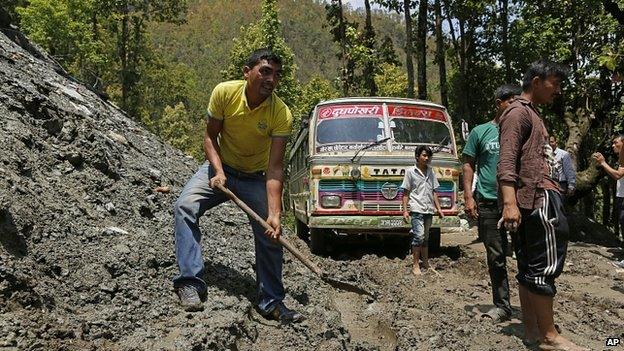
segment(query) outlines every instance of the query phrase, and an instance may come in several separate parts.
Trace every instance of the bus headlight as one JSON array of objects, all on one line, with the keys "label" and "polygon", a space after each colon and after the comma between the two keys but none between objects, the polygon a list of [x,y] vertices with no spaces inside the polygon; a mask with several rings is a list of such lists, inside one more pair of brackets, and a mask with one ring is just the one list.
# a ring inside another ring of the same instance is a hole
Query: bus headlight
[{"label": "bus headlight", "polygon": [[453,206],[453,202],[451,197],[449,196],[440,196],[438,198],[440,205],[441,208],[446,208],[446,209],[454,207]]},{"label": "bus headlight", "polygon": [[339,208],[341,204],[341,199],[339,195],[323,195],[321,198],[321,206],[325,208]]}]

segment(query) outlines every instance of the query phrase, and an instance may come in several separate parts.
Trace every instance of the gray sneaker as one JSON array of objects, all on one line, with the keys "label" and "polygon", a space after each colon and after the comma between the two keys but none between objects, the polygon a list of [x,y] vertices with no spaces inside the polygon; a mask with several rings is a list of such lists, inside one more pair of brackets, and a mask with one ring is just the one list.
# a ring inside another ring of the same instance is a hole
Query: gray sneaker
[{"label": "gray sneaker", "polygon": [[198,311],[202,311],[204,308],[200,295],[195,287],[191,285],[184,285],[175,289],[180,299],[180,302],[184,310],[189,312]]}]

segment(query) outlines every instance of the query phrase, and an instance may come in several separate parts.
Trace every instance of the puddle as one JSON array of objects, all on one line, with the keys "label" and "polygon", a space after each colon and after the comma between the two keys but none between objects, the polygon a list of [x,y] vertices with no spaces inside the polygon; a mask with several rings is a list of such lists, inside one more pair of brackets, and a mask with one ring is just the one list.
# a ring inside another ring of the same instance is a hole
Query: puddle
[{"label": "puddle", "polygon": [[385,309],[384,304],[375,302],[371,304],[366,304],[362,298],[356,294],[350,293],[335,293],[332,297],[333,307],[340,312],[342,322],[350,335],[352,343],[368,344],[370,346],[376,347],[380,350],[395,350],[398,344],[398,340],[395,332],[391,327],[390,322],[384,319],[381,315]]}]

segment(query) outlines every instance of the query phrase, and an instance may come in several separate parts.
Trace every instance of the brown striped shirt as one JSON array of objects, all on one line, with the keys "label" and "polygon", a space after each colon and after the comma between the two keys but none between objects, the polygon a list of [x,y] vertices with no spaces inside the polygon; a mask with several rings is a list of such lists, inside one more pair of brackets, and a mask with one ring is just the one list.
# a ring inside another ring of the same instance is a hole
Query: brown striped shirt
[{"label": "brown striped shirt", "polygon": [[534,209],[541,206],[544,190],[551,189],[560,192],[559,188],[553,177],[552,150],[548,144],[549,136],[543,121],[538,112],[530,101],[519,96],[505,111],[501,117],[499,125],[500,129],[499,141],[500,145],[500,155],[497,170],[497,178],[500,186],[500,182],[509,182],[515,184],[518,207],[526,209]]}]

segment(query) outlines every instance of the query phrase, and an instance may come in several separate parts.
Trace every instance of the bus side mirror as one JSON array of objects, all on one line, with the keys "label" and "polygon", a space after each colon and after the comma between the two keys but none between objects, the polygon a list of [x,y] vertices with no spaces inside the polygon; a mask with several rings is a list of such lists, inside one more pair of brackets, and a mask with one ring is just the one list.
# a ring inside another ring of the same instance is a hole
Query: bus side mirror
[{"label": "bus side mirror", "polygon": [[467,122],[463,119],[461,121],[461,127],[462,139],[465,141],[467,141],[469,134],[469,126]]}]

